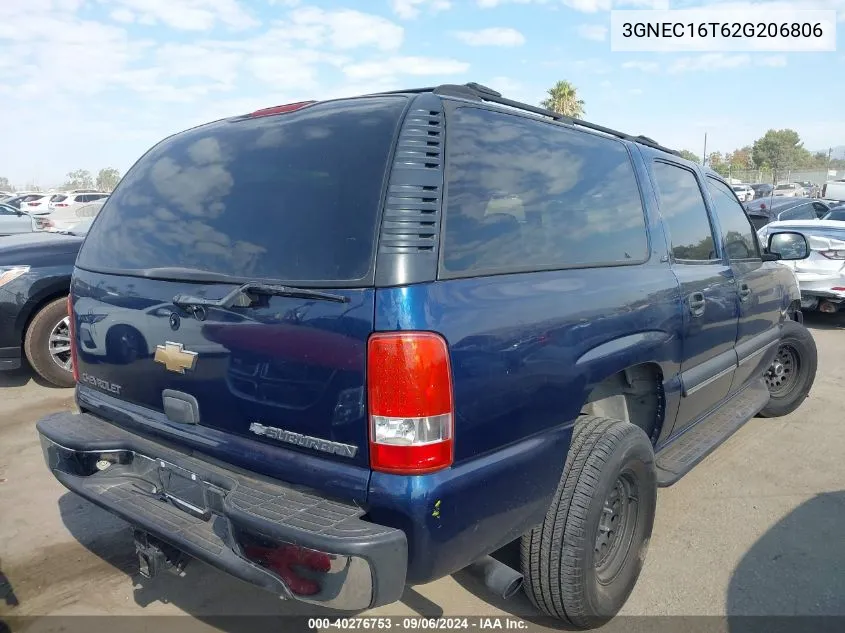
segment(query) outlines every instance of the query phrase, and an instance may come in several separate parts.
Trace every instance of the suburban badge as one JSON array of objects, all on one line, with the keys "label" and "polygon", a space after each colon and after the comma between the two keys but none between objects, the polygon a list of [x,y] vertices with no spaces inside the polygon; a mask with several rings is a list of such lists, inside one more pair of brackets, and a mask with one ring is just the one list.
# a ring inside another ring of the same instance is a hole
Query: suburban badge
[{"label": "suburban badge", "polygon": [[249,430],[255,434],[291,444],[334,454],[345,457],[354,457],[357,453],[357,446],[334,442],[297,433],[273,427],[268,427],[258,422],[254,422],[250,424]]},{"label": "suburban badge", "polygon": [[193,370],[196,364],[198,353],[185,350],[183,344],[170,342],[166,342],[165,345],[157,345],[154,357],[155,362],[163,364],[167,370],[184,374],[186,370]]}]

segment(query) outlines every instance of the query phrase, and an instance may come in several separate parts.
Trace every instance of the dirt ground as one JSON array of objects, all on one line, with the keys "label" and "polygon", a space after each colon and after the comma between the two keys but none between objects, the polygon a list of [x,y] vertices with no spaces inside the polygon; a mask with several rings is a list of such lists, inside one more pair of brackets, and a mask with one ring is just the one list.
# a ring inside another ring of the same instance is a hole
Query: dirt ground
[{"label": "dirt ground", "polygon": [[[845,400],[845,322],[825,315],[810,315],[807,320],[819,348],[819,371],[810,397],[796,413],[778,420],[754,419],[674,487],[660,491],[656,522],[643,574],[623,613],[630,615],[845,615],[845,537],[845,426],[841,409]],[[46,413],[73,406],[72,391],[46,387],[24,370],[0,375],[0,616],[63,614],[184,614],[182,630],[210,627],[233,629],[207,619],[215,615],[326,615],[310,606],[286,602],[196,562],[189,565],[185,579],[169,575],[149,581],[138,578],[131,534],[124,523],[63,489],[46,470],[34,428],[35,421]],[[501,602],[463,572],[430,584],[407,589],[401,602],[370,612],[374,615],[489,615],[514,614],[534,620],[536,615],[523,595]]]}]

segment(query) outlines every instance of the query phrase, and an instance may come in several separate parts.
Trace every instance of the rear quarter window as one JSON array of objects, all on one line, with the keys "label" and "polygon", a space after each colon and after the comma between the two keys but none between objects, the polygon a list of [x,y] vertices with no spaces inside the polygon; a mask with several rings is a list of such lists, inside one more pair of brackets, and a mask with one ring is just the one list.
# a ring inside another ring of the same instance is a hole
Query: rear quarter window
[{"label": "rear quarter window", "polygon": [[252,280],[266,279],[294,283],[322,283],[353,282],[367,276],[372,267],[376,231],[390,151],[408,98],[396,96],[364,98],[326,102],[281,115],[223,121],[192,129],[161,142],[136,163],[108,198],[79,255],[77,265],[90,270],[128,274],[150,268],[171,267],[190,268]]},{"label": "rear quarter window", "polygon": [[485,273],[501,273],[588,266],[638,263],[648,259],[648,241],[641,198],[628,151],[621,142],[514,115],[478,108],[460,107],[448,119],[446,200],[441,277],[457,277]]}]

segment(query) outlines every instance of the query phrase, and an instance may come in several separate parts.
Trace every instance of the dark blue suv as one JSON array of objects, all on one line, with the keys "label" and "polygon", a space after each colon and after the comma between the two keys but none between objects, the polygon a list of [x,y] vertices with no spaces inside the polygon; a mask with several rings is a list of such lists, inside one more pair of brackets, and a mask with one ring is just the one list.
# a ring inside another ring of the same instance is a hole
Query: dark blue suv
[{"label": "dark blue suv", "polygon": [[[63,485],[133,525],[142,573],[151,576],[194,557],[279,595],[339,609],[358,610],[397,601],[405,588],[472,567],[505,596],[521,586],[540,610],[582,628],[599,624],[619,611],[637,580],[651,532],[658,486],[671,485],[754,415],[781,416],[797,408],[810,391],[816,368],[815,343],[801,324],[800,295],[792,271],[775,260],[807,257],[807,242],[799,233],[777,232],[762,249],[742,206],[725,180],[644,137],[635,137],[504,98],[481,85],[467,84],[280,106],[196,127],[160,142],[133,166],[100,212],[77,258],[69,301],[79,414],[57,413],[37,423],[48,467]],[[506,567],[488,555],[521,538],[521,570]]]}]

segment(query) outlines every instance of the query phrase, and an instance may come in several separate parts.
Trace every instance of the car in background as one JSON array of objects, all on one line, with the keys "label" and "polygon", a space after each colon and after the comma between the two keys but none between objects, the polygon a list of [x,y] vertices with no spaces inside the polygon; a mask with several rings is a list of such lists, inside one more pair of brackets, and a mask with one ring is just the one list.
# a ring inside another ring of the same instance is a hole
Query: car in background
[{"label": "car in background", "polygon": [[0,237],[17,234],[26,233],[30,233],[38,229],[36,222],[30,215],[14,207],[0,202]]},{"label": "car in background", "polygon": [[21,206],[31,201],[44,196],[42,193],[22,193],[2,201],[8,205],[20,209]]},{"label": "car in background", "polygon": [[40,231],[22,235],[14,235],[0,239],[0,370],[18,369],[25,357],[38,376],[54,385],[68,388],[74,384],[71,361],[69,320],[67,310],[67,297],[76,256],[94,219],[87,219],[70,231],[51,233]]},{"label": "car in background", "polygon": [[[780,260],[781,264],[790,267],[796,275],[801,293],[801,308],[805,310],[817,310],[827,313],[837,312],[845,308],[845,222],[831,218],[812,221],[797,220],[773,222],[758,230],[758,237],[763,244],[767,243],[771,235],[781,232],[799,233],[805,236],[811,252],[809,257],[800,261]],[[845,214],[845,206],[831,212]]]},{"label": "car in background", "polygon": [[774,191],[773,195],[777,197],[806,197],[806,193],[803,187],[797,183],[781,183],[774,187]]},{"label": "car in background", "polygon": [[821,189],[820,186],[810,181],[800,181],[796,183],[803,187],[806,193],[806,197],[815,198],[819,197]]},{"label": "car in background", "polygon": [[70,230],[82,221],[86,219],[93,218],[99,213],[105,203],[105,199],[80,205],[74,209],[67,210],[59,209],[54,212],[45,215],[35,216],[35,220],[39,229],[51,231],[55,232],[65,230]]},{"label": "car in background", "polygon": [[822,201],[809,198],[777,198],[755,200],[745,205],[746,211],[752,223],[758,230],[772,222],[788,220],[817,220],[829,213],[831,206]]},{"label": "car in background", "polygon": [[105,193],[69,193],[65,194],[57,194],[52,197],[48,204],[48,208],[52,212],[59,210],[73,211],[80,206],[107,198],[109,194]]},{"label": "car in background", "polygon": [[845,180],[827,181],[821,191],[820,197],[826,200],[834,201],[845,202]]},{"label": "car in background", "polygon": [[824,220],[836,221],[845,222],[845,205],[841,205],[831,209],[829,213],[822,218]]},{"label": "car in background", "polygon": [[750,185],[755,194],[754,199],[772,196],[774,187],[770,184],[762,183],[756,183]]},{"label": "car in background", "polygon": [[21,210],[37,214],[49,212],[49,203],[56,194],[36,194],[22,202],[20,206]]},{"label": "car in background", "polygon": [[747,202],[752,200],[755,198],[755,194],[754,189],[750,186],[746,184],[739,184],[735,185],[730,186],[736,194],[740,202]]}]

